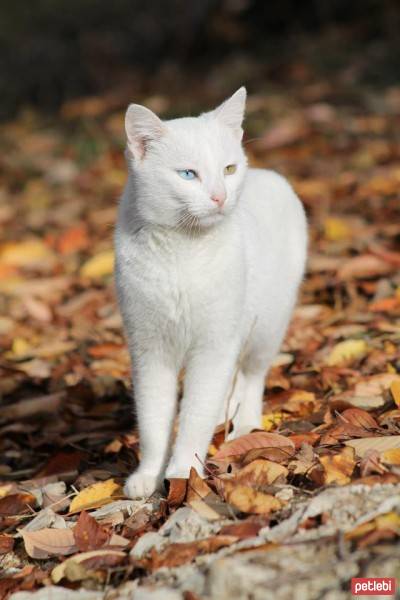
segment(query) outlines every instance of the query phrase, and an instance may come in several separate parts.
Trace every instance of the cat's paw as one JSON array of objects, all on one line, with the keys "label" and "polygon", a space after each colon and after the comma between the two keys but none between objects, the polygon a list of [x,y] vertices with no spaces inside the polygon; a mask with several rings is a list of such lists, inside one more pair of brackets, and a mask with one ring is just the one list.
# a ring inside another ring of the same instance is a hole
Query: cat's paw
[{"label": "cat's paw", "polygon": [[138,471],[129,476],[125,483],[124,490],[125,495],[132,499],[147,498],[160,488],[160,480],[158,476],[146,473],[142,473]]}]

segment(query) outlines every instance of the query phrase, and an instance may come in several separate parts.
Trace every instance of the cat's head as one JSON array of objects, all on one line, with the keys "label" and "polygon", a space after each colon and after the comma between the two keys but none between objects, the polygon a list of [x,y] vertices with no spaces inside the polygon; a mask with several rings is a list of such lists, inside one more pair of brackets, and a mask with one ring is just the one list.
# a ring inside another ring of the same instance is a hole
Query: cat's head
[{"label": "cat's head", "polygon": [[246,90],[242,87],[215,110],[193,117],[181,118],[163,121],[151,111],[143,106],[134,104],[130,105],[126,114],[125,124],[128,142],[127,147],[127,157],[135,187],[136,209],[143,222],[172,227],[210,227],[222,221],[235,208],[248,163],[241,144],[243,132],[241,127],[245,108]]}]

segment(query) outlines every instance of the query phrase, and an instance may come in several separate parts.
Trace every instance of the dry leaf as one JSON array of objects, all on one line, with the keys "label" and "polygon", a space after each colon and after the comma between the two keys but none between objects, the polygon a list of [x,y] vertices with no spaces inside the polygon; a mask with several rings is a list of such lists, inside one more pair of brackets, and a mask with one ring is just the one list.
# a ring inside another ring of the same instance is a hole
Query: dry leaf
[{"label": "dry leaf", "polygon": [[5,516],[12,516],[32,512],[32,510],[36,505],[36,498],[32,494],[26,493],[17,493],[2,497],[0,500],[0,517]]},{"label": "dry leaf", "polygon": [[36,559],[45,559],[51,556],[67,555],[75,553],[78,549],[75,543],[73,532],[71,529],[55,529],[45,528],[38,531],[28,531],[22,530],[21,532],[24,542],[26,551],[29,556]]},{"label": "dry leaf", "polygon": [[64,579],[76,581],[77,579],[68,577],[69,574],[73,573],[73,567],[77,565],[81,566],[84,569],[80,571],[85,577],[87,574],[87,569],[100,569],[106,567],[111,567],[119,565],[126,559],[126,555],[124,552],[111,549],[102,549],[93,551],[81,553],[71,558],[66,560],[54,568],[51,573],[51,578],[54,584],[58,584]]},{"label": "dry leaf", "polygon": [[0,555],[6,554],[12,551],[14,546],[14,541],[13,537],[10,536],[5,534],[0,534]]},{"label": "dry leaf", "polygon": [[381,457],[382,462],[383,462],[390,465],[400,466],[400,447],[396,448],[394,448],[386,450],[387,451],[382,452]]},{"label": "dry leaf", "polygon": [[341,414],[341,418],[355,426],[362,428],[369,429],[378,429],[379,426],[375,419],[366,411],[358,408],[351,408],[346,410]]},{"label": "dry leaf", "polygon": [[367,437],[360,439],[356,439],[345,441],[345,445],[354,448],[357,456],[363,457],[368,450],[375,450],[379,452],[383,452],[395,448],[400,448],[400,434],[395,436],[375,437]]},{"label": "dry leaf", "polygon": [[390,388],[393,399],[398,408],[400,408],[400,379],[395,379],[391,384]]},{"label": "dry leaf", "polygon": [[368,344],[363,340],[350,339],[336,344],[330,353],[327,359],[327,364],[330,366],[338,366],[348,362],[363,358],[368,353]]},{"label": "dry leaf", "polygon": [[259,459],[253,461],[234,474],[234,482],[237,484],[258,488],[264,486],[270,485],[278,479],[282,481],[286,478],[288,471],[286,467],[278,463],[270,461],[266,459]]},{"label": "dry leaf", "polygon": [[340,453],[332,455],[322,456],[320,457],[320,461],[324,468],[325,474],[324,480],[327,485],[334,483],[340,485],[347,485],[351,480],[351,476],[354,470],[356,462],[354,458],[354,450],[351,448],[344,448]]},{"label": "dry leaf", "polygon": [[79,493],[72,501],[70,507],[70,513],[78,512],[86,509],[97,508],[102,506],[116,499],[115,496],[123,496],[121,486],[114,481],[114,479],[109,479],[105,481],[97,482],[82,490]]},{"label": "dry leaf", "polygon": [[279,510],[282,506],[281,501],[269,494],[264,493],[247,486],[241,485],[237,485],[231,482],[225,482],[224,488],[226,501],[240,511],[245,513],[260,514],[268,514],[273,511]]},{"label": "dry leaf", "polygon": [[191,561],[197,556],[214,552],[225,546],[229,546],[236,541],[236,537],[219,535],[186,543],[173,543],[168,545],[165,550],[158,552],[154,549],[151,551],[150,558],[147,562],[147,567],[153,570],[163,567],[171,568],[178,566]]},{"label": "dry leaf", "polygon": [[102,252],[101,252],[91,258],[81,267],[80,271],[80,275],[87,278],[94,279],[101,278],[112,274],[114,269],[114,254],[113,250],[107,250]]},{"label": "dry leaf", "polygon": [[198,474],[195,468],[193,467],[191,468],[187,487],[187,494],[186,499],[188,503],[192,502],[194,500],[201,500],[209,495],[213,493],[211,489],[208,485]]},{"label": "dry leaf", "polygon": [[85,511],[82,511],[76,524],[73,530],[74,539],[79,551],[82,552],[93,550],[97,550],[107,544],[111,536],[111,530],[97,523],[96,519],[95,519]]},{"label": "dry leaf", "polygon": [[188,480],[183,478],[175,478],[168,480],[169,485],[167,501],[168,505],[172,508],[176,508],[182,505],[185,499],[186,495]]},{"label": "dry leaf", "polygon": [[294,450],[294,444],[287,438],[279,434],[273,433],[256,431],[242,436],[232,441],[223,444],[214,457],[216,459],[220,459],[233,456],[241,455],[246,453],[250,450],[264,448],[275,448],[292,447]]}]

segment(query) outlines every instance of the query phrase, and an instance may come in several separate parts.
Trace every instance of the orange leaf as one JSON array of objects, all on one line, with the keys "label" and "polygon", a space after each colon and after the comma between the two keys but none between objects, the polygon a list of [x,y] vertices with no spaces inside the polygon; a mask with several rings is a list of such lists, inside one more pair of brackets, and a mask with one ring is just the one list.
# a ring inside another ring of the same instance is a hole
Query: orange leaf
[{"label": "orange leaf", "polygon": [[273,496],[256,490],[250,487],[242,485],[236,485],[232,482],[225,482],[225,493],[226,501],[240,511],[245,513],[262,514],[268,514],[273,511],[279,510],[282,506],[281,501]]},{"label": "orange leaf", "polygon": [[193,500],[197,500],[202,499],[213,493],[211,489],[208,485],[198,474],[195,468],[191,467],[187,488],[187,497],[186,499],[188,503],[192,502]]},{"label": "orange leaf", "polygon": [[344,448],[339,454],[322,456],[320,457],[320,461],[324,468],[325,474],[324,479],[326,485],[334,483],[340,485],[345,485],[350,482],[351,478],[356,462],[354,458],[354,452],[352,448]]},{"label": "orange leaf", "polygon": [[182,505],[185,499],[186,495],[188,480],[183,478],[175,478],[168,480],[169,486],[167,501],[169,507],[176,508]]},{"label": "orange leaf", "polygon": [[62,234],[58,240],[57,246],[60,253],[64,255],[70,254],[88,248],[89,244],[88,232],[86,224],[81,224],[72,227],[68,229]]},{"label": "orange leaf", "polygon": [[257,488],[263,486],[270,485],[278,479],[285,479],[288,472],[287,468],[278,463],[263,459],[259,459],[251,462],[235,474],[234,478],[234,482],[238,484]]},{"label": "orange leaf", "polygon": [[36,497],[28,493],[16,493],[4,497],[0,499],[0,516],[12,516],[30,512],[30,507],[34,507],[36,504]]},{"label": "orange leaf", "polygon": [[390,389],[395,403],[400,409],[400,380],[396,378],[391,384]]}]

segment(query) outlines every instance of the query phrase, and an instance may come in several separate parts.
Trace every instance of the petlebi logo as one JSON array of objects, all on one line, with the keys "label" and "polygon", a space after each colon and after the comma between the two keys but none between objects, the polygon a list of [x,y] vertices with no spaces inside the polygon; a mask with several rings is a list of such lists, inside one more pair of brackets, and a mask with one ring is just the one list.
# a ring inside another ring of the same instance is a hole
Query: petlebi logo
[{"label": "petlebi logo", "polygon": [[396,578],[388,578],[390,577],[382,578],[377,577],[375,578],[352,578],[351,583],[351,591],[352,595],[390,596],[394,596],[396,592]]}]

